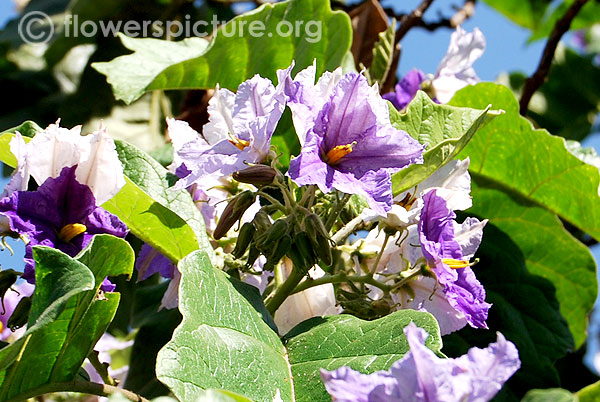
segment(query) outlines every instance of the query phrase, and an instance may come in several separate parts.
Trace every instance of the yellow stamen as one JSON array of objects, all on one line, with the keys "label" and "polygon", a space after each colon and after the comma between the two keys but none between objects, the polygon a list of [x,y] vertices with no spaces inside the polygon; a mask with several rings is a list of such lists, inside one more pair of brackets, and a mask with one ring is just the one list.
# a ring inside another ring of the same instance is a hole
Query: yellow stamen
[{"label": "yellow stamen", "polygon": [[356,144],[356,140],[354,143],[343,145],[339,145],[334,147],[327,153],[326,158],[326,162],[329,164],[334,164],[338,163],[341,158],[352,152],[353,149]]},{"label": "yellow stamen", "polygon": [[233,136],[231,137],[233,138],[228,141],[235,146],[241,151],[242,151],[247,147],[250,145],[249,141],[243,140]]},{"label": "yellow stamen", "polygon": [[87,228],[84,224],[75,223],[73,224],[69,224],[64,226],[61,230],[58,236],[61,240],[65,242],[69,242],[75,237],[80,234],[86,232]]},{"label": "yellow stamen", "polygon": [[0,333],[2,333],[4,329],[3,323],[0,321]]},{"label": "yellow stamen", "polygon": [[445,258],[442,260],[444,264],[448,265],[451,269],[456,269],[465,268],[472,265],[469,261],[459,260],[447,258]]}]

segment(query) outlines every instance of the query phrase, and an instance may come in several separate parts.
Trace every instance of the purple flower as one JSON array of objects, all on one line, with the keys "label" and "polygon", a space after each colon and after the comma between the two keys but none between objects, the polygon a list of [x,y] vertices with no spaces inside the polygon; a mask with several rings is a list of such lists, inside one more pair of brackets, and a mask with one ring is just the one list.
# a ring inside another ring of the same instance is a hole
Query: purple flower
[{"label": "purple flower", "polygon": [[[348,194],[360,194],[366,198],[371,209],[384,216],[392,205],[391,174],[405,167],[411,163],[422,163],[423,146],[403,131],[395,129],[390,123],[387,104],[379,95],[376,89],[369,86],[365,77],[354,73],[349,73],[342,77],[333,88],[326,101],[319,107],[304,108],[302,116],[302,125],[297,122],[299,116],[295,116],[294,124],[307,130],[305,134],[298,131],[299,137],[305,139],[300,155],[291,161],[288,173],[297,185],[315,184],[324,192],[328,192],[333,188]],[[284,87],[294,114],[293,105],[308,97],[307,91],[301,91],[302,81],[288,82],[292,79],[288,77]],[[297,93],[302,93],[303,97],[297,97]],[[295,92],[288,92],[291,87]]]},{"label": "purple flower", "polygon": [[321,369],[321,375],[327,390],[336,402],[452,402],[456,401],[469,402],[483,402],[491,400],[502,386],[521,366],[516,347],[501,334],[497,333],[497,342],[491,344],[485,349],[471,348],[467,354],[455,359],[444,359],[437,356],[425,346],[426,332],[411,322],[404,330],[411,350],[401,359],[395,362],[388,371],[380,371],[369,375],[361,374],[345,366],[330,372]]},{"label": "purple flower", "polygon": [[[485,302],[485,289],[475,277],[468,260],[476,251],[481,241],[481,237],[474,238],[461,244],[455,236],[455,222],[456,214],[448,208],[445,200],[436,194],[436,190],[432,190],[423,196],[424,204],[418,226],[419,237],[422,251],[429,266],[436,276],[438,281],[444,288],[444,292],[451,306],[456,310],[464,314],[467,321],[472,327],[481,328],[487,328],[486,321],[490,304]],[[475,226],[480,222],[472,217],[466,224]]]},{"label": "purple flower", "polygon": [[169,134],[173,142],[175,153],[174,159],[175,169],[184,164],[189,173],[175,184],[177,189],[187,188],[194,183],[202,184],[200,181],[203,177],[217,172],[221,175],[229,175],[233,172],[247,167],[247,163],[259,163],[265,159],[270,149],[271,138],[285,107],[285,97],[281,88],[275,88],[270,80],[255,75],[253,78],[242,83],[235,94],[228,90],[217,88],[209,103],[209,122],[204,126],[202,135],[198,134],[185,123],[171,119],[168,120]]},{"label": "purple flower", "polygon": [[135,266],[138,271],[139,276],[138,281],[144,280],[156,273],[159,273],[162,277],[170,279],[173,278],[176,267],[171,261],[157,250],[148,244],[144,243],[141,248]]},{"label": "purple flower", "polygon": [[426,79],[425,75],[421,70],[413,69],[408,72],[395,86],[395,91],[383,95],[383,98],[391,102],[397,110],[401,110],[405,108],[415,96],[421,85]]},{"label": "purple flower", "polygon": [[[123,238],[127,233],[127,226],[115,216],[101,208],[96,206],[96,201],[89,187],[78,182],[75,173],[77,165],[70,167],[64,167],[57,178],[49,178],[35,191],[18,191],[0,200],[0,212],[9,218],[11,230],[21,235],[25,235],[29,241],[26,247],[25,259],[26,265],[23,278],[31,283],[35,283],[34,264],[31,246],[42,245],[56,248],[71,256],[77,255],[81,250],[87,246],[95,234],[109,234]],[[105,279],[101,288],[106,291],[113,291],[115,286]]]}]

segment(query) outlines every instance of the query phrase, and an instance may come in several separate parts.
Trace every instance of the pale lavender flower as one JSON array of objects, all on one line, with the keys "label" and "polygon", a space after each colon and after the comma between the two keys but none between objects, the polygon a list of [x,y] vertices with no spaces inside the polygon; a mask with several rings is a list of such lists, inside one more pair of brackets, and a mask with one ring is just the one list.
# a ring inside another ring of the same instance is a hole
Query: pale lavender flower
[{"label": "pale lavender flower", "polygon": [[270,80],[256,76],[242,83],[235,94],[227,89],[217,88],[209,103],[209,122],[204,126],[202,134],[197,133],[185,123],[169,119],[169,134],[173,142],[175,152],[174,161],[177,169],[184,166],[189,173],[177,182],[175,188],[179,189],[188,187],[195,183],[202,185],[201,178],[212,174],[227,175],[247,167],[247,163],[258,163],[264,160],[269,152],[271,138],[285,107],[285,96],[281,87],[274,87]]},{"label": "pale lavender flower", "polygon": [[404,330],[410,349],[408,353],[394,363],[388,371],[379,371],[369,375],[361,374],[347,367],[342,367],[334,371],[321,370],[321,375],[327,390],[336,402],[473,402],[486,402],[493,398],[505,383],[520,367],[518,352],[514,344],[506,340],[501,333],[497,333],[497,341],[484,349],[471,348],[466,355],[453,359],[442,359],[424,345],[428,333],[411,322]]},{"label": "pale lavender flower", "polygon": [[[302,88],[302,81],[293,80],[288,76],[283,78],[284,86],[292,112],[296,114],[294,121],[297,131],[300,126],[307,131],[304,133],[298,132],[299,137],[305,139],[300,155],[291,161],[288,173],[297,185],[316,184],[322,192],[329,192],[334,188],[345,193],[363,195],[373,210],[384,216],[392,205],[391,174],[413,163],[422,163],[423,146],[403,131],[395,129],[390,123],[387,103],[379,96],[377,88],[369,86],[365,77],[354,73],[350,73],[343,76],[333,87],[325,103],[315,102],[307,103],[299,116],[292,105],[308,102],[311,92]],[[302,120],[302,124],[297,124],[296,120]]]}]

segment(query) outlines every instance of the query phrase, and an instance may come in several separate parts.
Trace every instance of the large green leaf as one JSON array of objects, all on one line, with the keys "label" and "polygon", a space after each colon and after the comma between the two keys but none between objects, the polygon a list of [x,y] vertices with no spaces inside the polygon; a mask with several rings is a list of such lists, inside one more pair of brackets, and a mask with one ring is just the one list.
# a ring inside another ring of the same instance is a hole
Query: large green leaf
[{"label": "large green leaf", "polygon": [[313,319],[305,321],[293,329],[285,338],[295,386],[296,401],[330,401],[331,399],[320,379],[320,369],[334,370],[342,366],[347,366],[365,373],[371,373],[378,370],[389,369],[392,363],[400,359],[409,349],[403,330],[410,322],[414,322],[430,334],[426,341],[428,347],[438,353],[441,348],[441,339],[437,322],[432,315],[411,310],[402,310],[374,321],[364,321],[351,315],[343,315]]},{"label": "large green leaf", "polygon": [[[251,12],[235,18],[216,31],[213,40],[204,52],[204,42],[194,41],[176,48],[173,44],[167,45],[146,39],[125,39],[125,45],[136,52],[132,55],[122,56],[108,63],[94,63],[94,68],[106,75],[113,88],[116,97],[129,103],[138,98],[146,91],[160,89],[214,88],[218,84],[223,87],[235,90],[240,83],[256,74],[275,80],[277,69],[287,68],[294,59],[296,63],[295,72],[303,69],[317,60],[318,75],[327,70],[332,70],[339,66],[350,47],[352,32],[348,16],[342,12],[332,12],[328,0],[293,0],[276,4],[266,4]],[[281,35],[290,25],[298,28],[299,33],[286,36]],[[263,25],[262,35],[248,35],[250,28]],[[173,58],[168,64],[158,61]]]},{"label": "large green leaf", "polygon": [[24,398],[29,395],[34,395],[36,389],[48,384],[73,380],[84,360],[110,323],[116,311],[119,301],[119,293],[105,293],[99,297],[98,290],[106,275],[132,275],[134,253],[126,241],[107,235],[96,235],[86,249],[74,259],[57,250],[43,246],[34,246],[33,253],[36,264],[36,286],[27,331],[19,340],[0,350],[0,400]]},{"label": "large green leaf", "polygon": [[458,157],[470,156],[470,174],[476,178],[480,177],[490,181],[497,187],[517,194],[529,201],[542,206],[595,238],[600,240],[600,198],[598,191],[600,180],[600,173],[596,167],[586,164],[568,151],[563,138],[550,135],[546,130],[535,130],[529,121],[519,115],[517,100],[508,88],[490,83],[483,83],[460,90],[451,101],[451,105],[479,108],[492,104],[492,108],[505,110],[505,114],[499,117],[481,129]]},{"label": "large green leaf", "polygon": [[283,345],[276,334],[257,311],[233,286],[226,274],[213,268],[205,252],[198,251],[183,259],[178,266],[182,276],[179,292],[179,308],[184,317],[182,324],[175,330],[172,340],[158,354],[157,377],[168,386],[181,401],[192,401],[199,397],[204,389],[217,388],[239,393],[257,401],[272,401],[278,391],[285,402],[293,400],[292,380]]},{"label": "large green leaf", "polygon": [[129,55],[119,57],[110,62],[94,63],[93,67],[106,76],[108,81],[112,86],[115,97],[120,100],[130,103],[139,98],[146,91],[146,87],[164,70],[168,67],[199,56],[205,52],[209,42],[202,38],[190,38],[177,42],[148,38],[131,38],[123,34],[119,34],[122,44],[128,49],[135,52]]},{"label": "large green leaf", "polygon": [[256,289],[229,277],[221,271],[212,268],[206,255],[198,250],[178,263],[182,276],[180,287],[180,309],[184,318],[182,324],[176,329],[172,339],[158,354],[157,377],[167,385],[180,400],[196,400],[206,389],[217,388],[245,395],[253,400],[271,402],[278,393],[284,401],[330,400],[319,378],[319,368],[336,369],[345,364],[364,372],[386,369],[409,349],[402,329],[413,320],[430,334],[428,345],[438,353],[440,348],[440,335],[435,319],[427,313],[411,311],[401,311],[375,321],[368,322],[346,315],[308,320],[293,329],[286,337],[287,351],[273,328],[272,319],[268,314]]},{"label": "large green leaf", "polygon": [[398,113],[390,104],[390,118],[393,126],[406,132],[421,143],[426,145],[423,164],[412,164],[392,176],[393,193],[396,194],[409,189],[421,182],[455,157],[467,144],[478,129],[497,114],[489,112],[489,105],[483,106],[482,111],[469,108],[461,108],[438,104],[434,102],[424,92],[419,91],[404,113]]},{"label": "large green leaf", "polygon": [[379,39],[375,44],[373,48],[373,57],[372,62],[366,72],[370,84],[379,83],[380,87],[385,82],[394,60],[393,55],[394,55],[395,43],[396,21],[394,18],[389,27],[384,31],[379,33]]}]

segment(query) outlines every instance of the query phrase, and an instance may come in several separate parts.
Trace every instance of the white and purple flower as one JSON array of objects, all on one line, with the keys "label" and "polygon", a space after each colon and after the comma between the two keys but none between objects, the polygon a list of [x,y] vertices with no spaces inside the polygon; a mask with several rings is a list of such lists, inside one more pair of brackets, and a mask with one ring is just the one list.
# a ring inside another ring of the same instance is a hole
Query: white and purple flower
[{"label": "white and purple flower", "polygon": [[428,333],[411,322],[404,330],[410,347],[409,352],[393,364],[389,371],[379,371],[368,375],[362,374],[347,367],[342,367],[334,371],[321,370],[321,376],[328,392],[336,402],[451,402],[455,401],[472,402],[486,402],[493,398],[503,385],[520,367],[518,352],[514,344],[506,340],[502,334],[498,333],[496,342],[491,344],[486,349],[471,348],[466,355],[456,358],[442,359],[424,345]]},{"label": "white and purple flower", "polygon": [[[50,177],[35,191],[17,191],[0,200],[0,213],[9,219],[10,230],[26,237],[28,241],[26,247],[25,260],[26,264],[23,278],[31,283],[35,283],[34,264],[32,246],[41,245],[56,248],[73,257],[89,244],[95,234],[109,234],[123,238],[127,233],[127,226],[114,215],[97,206],[91,189],[87,186],[78,182],[76,178],[77,165],[69,167],[64,167],[57,178]],[[106,278],[102,285],[102,289],[106,291],[114,291],[114,285]]]},{"label": "white and purple flower", "polygon": [[461,240],[455,235],[456,215],[447,205],[446,201],[436,194],[436,190],[432,190],[423,196],[424,204],[418,226],[418,230],[421,249],[429,267],[436,276],[450,305],[456,310],[464,315],[470,326],[477,328],[487,328],[486,321],[490,304],[485,302],[485,291],[470,267],[469,259],[474,255],[481,241],[482,235],[482,229],[486,222],[481,222],[475,218],[469,218],[460,226],[465,226],[464,232],[471,232],[474,236],[466,236]]},{"label": "white and purple flower", "polygon": [[270,141],[285,107],[285,96],[282,88],[273,86],[270,80],[256,76],[242,83],[235,94],[227,89],[217,88],[208,105],[209,121],[204,127],[201,135],[184,122],[168,119],[169,133],[175,150],[174,164],[180,178],[175,187],[179,189],[186,188],[195,183],[202,185],[201,179],[209,175],[216,174],[226,176],[246,167],[248,163],[259,163],[267,157],[270,149]]},{"label": "white and purple flower", "polygon": [[[310,84],[304,89],[307,73],[301,72],[292,80],[287,69],[288,77],[280,75],[294,116],[294,124],[303,147],[299,156],[291,160],[288,174],[297,185],[316,184],[323,193],[335,189],[350,194],[364,195],[372,209],[381,215],[385,215],[392,205],[391,174],[413,163],[422,163],[423,146],[403,131],[395,129],[390,123],[387,103],[379,96],[377,88],[369,86],[365,77],[359,74],[349,73],[337,81],[332,73],[327,79],[330,85],[328,90],[310,92],[313,87],[325,87],[320,80],[316,85]],[[324,92],[326,101],[321,100]]]}]

